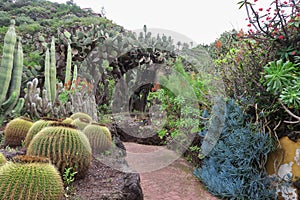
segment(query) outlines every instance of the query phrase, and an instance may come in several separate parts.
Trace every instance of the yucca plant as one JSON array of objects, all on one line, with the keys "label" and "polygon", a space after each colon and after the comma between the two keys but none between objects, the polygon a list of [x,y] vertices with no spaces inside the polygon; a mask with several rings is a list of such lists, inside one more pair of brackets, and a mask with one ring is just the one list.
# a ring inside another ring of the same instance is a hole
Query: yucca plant
[{"label": "yucca plant", "polygon": [[25,138],[25,147],[28,147],[30,142],[35,135],[41,130],[45,127],[52,123],[57,122],[57,119],[47,118],[43,118],[39,120],[33,123],[33,124],[30,128]]},{"label": "yucca plant", "polygon": [[63,197],[64,192],[63,183],[58,171],[52,164],[50,164],[49,160],[44,158],[24,156],[17,156],[13,162],[8,162],[0,168],[0,199],[3,200],[59,200]]},{"label": "yucca plant", "polygon": [[83,132],[87,137],[88,138],[91,145],[92,151],[94,155],[103,153],[104,151],[109,150],[112,146],[112,142],[111,135],[108,129],[105,127],[96,123],[91,123],[93,124],[90,124],[84,128]]},{"label": "yucca plant", "polygon": [[30,118],[22,117],[18,117],[20,118],[16,118],[10,121],[5,128],[4,133],[4,144],[12,147],[16,146],[20,146],[22,145],[22,141],[25,140],[27,134],[29,130],[33,124],[32,120],[28,119]]},{"label": "yucca plant", "polygon": [[29,145],[27,151],[27,155],[40,156],[48,157],[51,161],[57,167],[61,174],[63,174],[66,168],[72,167],[74,171],[77,171],[76,178],[81,178],[84,176],[90,165],[92,157],[92,152],[90,144],[87,137],[80,131],[76,129],[73,125],[62,123],[52,123],[47,126],[40,131],[38,133],[32,140]]}]

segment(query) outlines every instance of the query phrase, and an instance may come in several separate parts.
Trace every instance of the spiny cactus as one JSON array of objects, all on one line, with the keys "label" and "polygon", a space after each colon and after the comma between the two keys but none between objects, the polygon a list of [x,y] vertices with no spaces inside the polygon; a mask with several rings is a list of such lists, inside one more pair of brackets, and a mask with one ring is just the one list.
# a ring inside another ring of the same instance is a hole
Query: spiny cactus
[{"label": "spiny cactus", "polygon": [[99,154],[105,151],[110,149],[112,146],[111,135],[109,138],[104,131],[104,128],[107,128],[97,124],[93,124],[95,123],[91,124],[90,124],[84,128],[83,132],[87,137],[88,138],[91,145],[92,151],[94,155],[97,154]]},{"label": "spiny cactus", "polygon": [[50,77],[51,93],[51,102],[54,102],[55,97],[57,92],[56,91],[56,60],[55,53],[56,55],[55,44],[55,39],[53,36],[52,39],[50,49],[50,71],[49,69]]},{"label": "spiny cactus", "polygon": [[7,160],[6,161],[6,157],[0,152],[0,167],[5,164]]},{"label": "spiny cactus", "polygon": [[71,52],[72,50],[70,45],[68,42],[67,57],[66,67],[65,80],[64,82],[65,88],[66,89],[68,90],[70,88],[71,82],[71,68],[72,56],[72,52]]},{"label": "spiny cactus", "polygon": [[33,123],[33,124],[30,128],[26,136],[25,141],[25,147],[28,147],[30,142],[35,135],[41,130],[45,127],[52,123],[59,121],[56,119],[48,118],[44,118],[42,119],[41,119]]},{"label": "spiny cactus", "polygon": [[74,120],[68,117],[64,119],[63,118],[62,123],[71,124],[73,121]]},{"label": "spiny cactus", "polygon": [[0,168],[0,175],[1,179],[0,186],[0,199],[3,200],[55,200],[60,200],[63,196],[64,192],[63,183],[58,171],[55,167],[46,160],[42,158],[34,157],[20,157],[15,159],[15,162],[8,162]]},{"label": "spiny cactus", "polygon": [[47,116],[51,111],[52,109],[52,105],[47,96],[47,91],[45,88],[42,92],[42,96],[40,96],[40,88],[38,88],[38,79],[36,78],[27,83],[27,87],[25,90],[25,97],[24,95],[25,101],[25,106],[26,110],[31,116],[32,117],[38,117],[38,118]]},{"label": "spiny cactus", "polygon": [[[23,106],[24,102],[24,98],[19,98],[21,83],[23,64],[23,53],[22,49],[21,38],[18,38],[18,46],[15,51],[15,45],[17,41],[17,36],[15,32],[15,21],[11,19],[11,24],[6,34],[4,39],[3,54],[1,62],[0,71],[0,86],[1,84],[0,91],[0,126],[9,114],[15,115],[19,114]],[[7,100],[6,97],[10,97]]]},{"label": "spiny cactus", "polygon": [[44,128],[33,138],[28,147],[27,151],[27,155],[40,156],[48,157],[51,161],[59,170],[62,175],[67,167],[73,167],[74,171],[77,171],[76,178],[81,178],[84,176],[90,165],[92,157],[91,158],[92,152],[89,142],[87,138],[82,132],[78,130],[73,126],[68,124],[60,123],[53,123]]},{"label": "spiny cactus", "polygon": [[80,129],[78,130],[83,130],[90,122],[88,119],[84,118],[77,118],[75,119],[70,123],[75,126],[76,126],[76,128]]},{"label": "spiny cactus", "polygon": [[22,145],[22,141],[26,139],[25,138],[30,128],[33,124],[33,123],[30,119],[23,117],[18,117],[20,118],[16,118],[10,121],[5,128],[4,133],[4,144],[10,146],[20,146]]},{"label": "spiny cactus", "polygon": [[51,102],[47,95],[47,90],[43,88],[42,95],[41,97],[40,94],[40,88],[38,88],[38,78],[37,80],[36,78],[31,81],[27,83],[27,87],[25,91],[25,107],[28,113],[30,113],[31,117],[39,117],[37,118],[46,117],[58,117],[56,118],[69,116],[73,109],[71,104],[70,102],[66,102],[64,103],[58,98],[59,94],[63,92],[63,87],[59,84],[58,83],[58,88],[56,91],[57,93],[55,97],[54,102]]},{"label": "spiny cactus", "polygon": [[84,118],[88,120],[90,123],[92,120],[92,119],[88,114],[81,112],[77,112],[73,114],[69,117],[74,120],[77,118]]},{"label": "spiny cactus", "polygon": [[83,94],[79,92],[74,92],[76,93],[71,94],[71,100],[73,108],[73,111],[76,112],[86,113],[95,121],[99,120],[98,119],[97,112],[97,106],[95,98],[95,96],[87,93]]},{"label": "spiny cactus", "polygon": [[45,53],[45,54],[44,71],[45,69],[44,74],[45,77],[44,82],[44,87],[47,93],[47,97],[51,100],[52,100],[51,94],[51,90],[50,73],[50,52],[48,46]]}]

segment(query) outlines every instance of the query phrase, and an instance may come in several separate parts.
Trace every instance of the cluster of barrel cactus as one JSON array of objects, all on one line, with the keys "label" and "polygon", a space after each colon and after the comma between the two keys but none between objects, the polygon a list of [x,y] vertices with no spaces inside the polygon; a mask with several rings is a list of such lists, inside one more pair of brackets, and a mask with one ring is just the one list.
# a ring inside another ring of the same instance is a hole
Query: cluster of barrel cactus
[{"label": "cluster of barrel cactus", "polygon": [[[92,155],[92,149],[94,149],[96,154],[100,154],[112,147],[112,137],[109,129],[102,125],[97,124],[88,114],[81,112],[77,112],[64,119],[42,118],[34,122],[27,118],[23,117],[16,118],[10,121],[5,128],[4,132],[5,136],[5,145],[14,146],[12,147],[24,145],[27,149],[26,154],[29,158],[42,157],[49,158],[52,164],[56,166],[60,173],[63,174],[67,168],[71,168],[77,172],[76,177],[81,179],[85,175],[91,163]],[[5,160],[1,158],[1,163],[4,164]]]},{"label": "cluster of barrel cactus", "polygon": [[[3,54],[1,62],[0,71],[0,109],[0,126],[8,115],[15,115],[20,113],[24,103],[24,99],[19,97],[20,93],[21,81],[23,65],[23,53],[22,49],[21,38],[16,36],[15,27],[15,21],[11,19],[11,24],[6,34],[4,39]],[[17,45],[17,48],[14,47]]]}]

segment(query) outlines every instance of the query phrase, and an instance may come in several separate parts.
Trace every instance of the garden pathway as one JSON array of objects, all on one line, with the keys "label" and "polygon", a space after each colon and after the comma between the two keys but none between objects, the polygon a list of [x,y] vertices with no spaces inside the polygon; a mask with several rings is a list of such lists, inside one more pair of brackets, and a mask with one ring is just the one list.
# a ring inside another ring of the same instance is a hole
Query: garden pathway
[{"label": "garden pathway", "polygon": [[218,199],[205,190],[203,186],[195,176],[193,176],[193,167],[185,160],[176,155],[173,151],[170,151],[162,147],[145,145],[133,143],[128,143],[124,142],[127,152],[127,157],[126,159],[131,169],[140,173],[142,187],[144,195],[144,200],[216,200]]}]

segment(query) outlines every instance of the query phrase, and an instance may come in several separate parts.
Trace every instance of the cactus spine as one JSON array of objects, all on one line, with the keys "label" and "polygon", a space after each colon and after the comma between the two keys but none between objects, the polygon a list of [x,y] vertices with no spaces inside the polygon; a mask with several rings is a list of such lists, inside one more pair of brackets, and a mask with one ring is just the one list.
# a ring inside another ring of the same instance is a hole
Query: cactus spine
[{"label": "cactus spine", "polygon": [[[11,24],[4,38],[3,55],[1,62],[0,71],[0,104],[1,108],[0,115],[0,126],[3,122],[7,115],[12,114],[18,114],[21,110],[24,103],[24,99],[19,98],[21,83],[23,64],[23,54],[22,49],[21,40],[22,39],[18,38],[18,46],[15,51],[15,45],[17,41],[17,36],[15,32],[15,21],[11,19]],[[6,97],[10,97],[7,100]]]},{"label": "cactus spine", "polygon": [[12,162],[8,162],[0,168],[0,175],[1,179],[0,186],[0,200],[9,200],[13,199],[18,200],[20,199],[25,200],[58,200],[62,199],[64,192],[63,183],[61,178],[57,170],[53,165],[48,162],[45,162],[44,158],[39,159],[38,157],[31,157],[25,156],[24,158],[20,157],[15,159],[16,161]]}]

